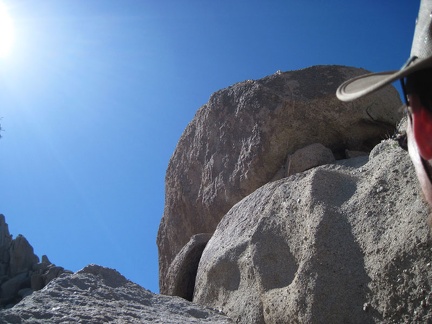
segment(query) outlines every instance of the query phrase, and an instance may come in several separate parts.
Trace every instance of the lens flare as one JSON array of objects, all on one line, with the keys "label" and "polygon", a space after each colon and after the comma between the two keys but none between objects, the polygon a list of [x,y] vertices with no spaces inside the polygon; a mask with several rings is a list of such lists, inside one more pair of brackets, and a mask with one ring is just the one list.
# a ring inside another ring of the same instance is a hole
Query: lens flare
[{"label": "lens flare", "polygon": [[6,6],[0,2],[0,58],[6,58],[11,54],[14,41],[14,26],[13,21],[8,11]]}]

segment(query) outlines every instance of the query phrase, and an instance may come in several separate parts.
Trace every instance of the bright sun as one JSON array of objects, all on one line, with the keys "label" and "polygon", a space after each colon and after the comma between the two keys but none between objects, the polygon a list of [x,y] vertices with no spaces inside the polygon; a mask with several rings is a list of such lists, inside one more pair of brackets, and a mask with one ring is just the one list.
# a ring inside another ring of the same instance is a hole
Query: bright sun
[{"label": "bright sun", "polygon": [[8,57],[11,53],[14,41],[14,27],[12,18],[11,18],[5,5],[0,2],[0,58],[4,58]]}]

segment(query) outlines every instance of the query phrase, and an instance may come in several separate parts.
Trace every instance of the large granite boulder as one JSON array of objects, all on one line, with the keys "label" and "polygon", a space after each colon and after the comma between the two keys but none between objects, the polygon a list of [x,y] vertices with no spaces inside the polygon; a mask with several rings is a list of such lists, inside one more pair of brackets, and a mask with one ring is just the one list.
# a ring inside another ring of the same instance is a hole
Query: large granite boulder
[{"label": "large granite boulder", "polygon": [[236,84],[213,94],[208,103],[201,107],[185,130],[169,163],[166,175],[166,193],[164,214],[158,231],[157,242],[159,253],[159,276],[161,293],[168,292],[166,277],[171,263],[182,248],[195,233],[213,233],[220,220],[234,204],[268,182],[287,175],[286,167],[289,156],[297,150],[314,143],[319,143],[331,150],[336,158],[343,158],[345,150],[358,151],[368,151],[383,138],[393,134],[395,124],[399,121],[401,104],[397,91],[390,87],[372,95],[350,103],[340,102],[335,96],[336,87],[345,80],[366,72],[365,70],[340,66],[317,66],[306,69],[275,74],[259,80],[250,80]]},{"label": "large granite boulder", "polygon": [[159,323],[233,323],[230,319],[218,311],[191,303],[179,297],[172,297],[157,295],[129,281],[115,270],[95,265],[90,265],[73,274],[65,273],[53,280],[42,290],[35,292],[10,309],[0,311],[0,323],[30,323],[35,324],[44,323]]},{"label": "large granite boulder", "polygon": [[199,264],[193,301],[205,305],[220,309],[238,323],[397,323],[404,322],[427,323],[432,317],[432,243],[427,222],[429,211],[423,200],[409,155],[392,140],[387,140],[375,147],[369,157],[354,158],[315,168],[263,186],[235,205],[222,219],[204,251]]}]

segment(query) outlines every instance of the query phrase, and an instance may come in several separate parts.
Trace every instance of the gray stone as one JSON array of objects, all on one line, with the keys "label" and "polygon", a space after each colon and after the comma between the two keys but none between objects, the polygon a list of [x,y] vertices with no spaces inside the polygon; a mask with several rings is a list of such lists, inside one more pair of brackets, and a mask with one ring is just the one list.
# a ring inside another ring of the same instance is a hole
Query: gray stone
[{"label": "gray stone", "polygon": [[43,274],[44,280],[44,284],[47,285],[50,281],[59,276],[64,272],[64,268],[62,267],[56,266],[52,266],[48,268],[48,269],[44,275]]},{"label": "gray stone", "polygon": [[430,290],[432,283],[431,250],[432,243],[427,219],[429,213],[427,205],[423,201],[412,164],[407,153],[398,147],[395,141],[388,140],[380,144],[371,152],[369,162],[367,157],[339,161],[335,164],[321,166],[263,186],[235,205],[223,218],[202,254],[195,285],[194,302],[220,309],[238,323],[389,323],[405,321],[426,324],[432,317]]},{"label": "gray stone", "polygon": [[178,296],[190,301],[192,301],[197,271],[200,258],[205,247],[211,236],[211,234],[205,233],[201,233],[193,236],[177,255],[171,265],[167,275],[167,295]]},{"label": "gray stone", "polygon": [[18,293],[17,293],[20,298],[24,298],[32,294],[33,292],[34,291],[30,288],[23,288],[18,291]]},{"label": "gray stone", "polygon": [[33,264],[32,269],[35,272],[42,272],[47,270],[47,266],[48,264],[40,262],[40,263]]},{"label": "gray stone", "polygon": [[7,223],[5,221],[5,216],[1,214],[0,215],[0,276],[8,275],[9,261],[10,257],[9,256],[9,248],[12,241],[12,236],[10,235]]},{"label": "gray stone", "polygon": [[28,273],[22,273],[13,277],[5,282],[1,285],[0,295],[0,299],[3,300],[11,300],[17,297],[18,293],[18,291],[24,288],[30,287],[30,279],[28,275]]},{"label": "gray stone", "polygon": [[56,266],[55,265],[51,263],[46,255],[43,255],[41,259],[41,262],[39,263],[34,264],[32,268],[33,270],[33,271],[42,273],[43,272],[47,272],[52,266]]},{"label": "gray stone", "polygon": [[278,73],[259,80],[241,82],[213,94],[205,105],[198,110],[194,118],[185,130],[168,165],[165,182],[166,194],[164,213],[158,232],[157,242],[159,251],[160,289],[163,294],[167,292],[166,277],[171,263],[182,248],[195,233],[212,233],[221,219],[233,205],[258,188],[274,179],[286,162],[288,155],[308,145],[318,142],[331,149],[336,158],[344,157],[345,149],[363,151],[368,151],[387,134],[392,133],[401,115],[399,108],[401,104],[397,91],[390,87],[354,102],[346,103],[340,102],[335,95],[336,89],[341,82],[356,75],[364,74],[365,70],[339,66],[315,66],[303,70]]},{"label": "gray stone", "polygon": [[44,277],[42,274],[36,273],[31,276],[31,289],[35,291],[42,289],[45,285],[45,282]]},{"label": "gray stone", "polygon": [[33,253],[33,248],[29,243],[24,236],[20,235],[15,239],[9,234],[8,225],[6,224],[4,215],[0,215],[0,283],[1,287],[0,296],[0,307],[8,307],[17,303],[23,298],[22,291],[28,292],[42,289],[46,284],[66,271],[62,267],[58,267],[51,263],[46,255],[42,256],[42,262],[39,263],[39,258]]},{"label": "gray stone", "polygon": [[19,235],[11,242],[9,252],[10,256],[9,267],[9,274],[12,278],[17,274],[28,271],[32,269],[33,265],[39,262],[39,258],[34,254],[32,247],[24,236]]},{"label": "gray stone", "polygon": [[48,264],[52,264],[46,255],[42,255],[41,262],[42,263]]},{"label": "gray stone", "polygon": [[173,297],[154,294],[138,285],[131,282],[114,270],[95,265],[91,265],[73,274],[65,273],[53,280],[42,290],[35,292],[10,309],[5,309],[0,312],[0,323],[31,323],[35,324],[56,323],[165,323],[233,323],[228,317],[212,309],[194,304],[178,297]]},{"label": "gray stone", "polygon": [[345,154],[346,158],[354,158],[362,156],[368,156],[369,154],[368,152],[362,151],[345,150]]},{"label": "gray stone", "polygon": [[312,168],[318,166],[331,163],[335,161],[332,151],[321,144],[315,143],[298,150],[288,157],[287,164],[287,176],[292,175],[296,173],[302,172]]}]

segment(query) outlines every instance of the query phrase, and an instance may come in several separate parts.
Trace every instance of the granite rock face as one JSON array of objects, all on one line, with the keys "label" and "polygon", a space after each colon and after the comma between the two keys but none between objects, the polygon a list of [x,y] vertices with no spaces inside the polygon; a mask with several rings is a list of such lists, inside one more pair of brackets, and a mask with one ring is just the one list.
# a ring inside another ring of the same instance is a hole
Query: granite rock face
[{"label": "granite rock face", "polygon": [[306,69],[275,74],[259,80],[250,80],[236,84],[213,94],[205,105],[199,109],[194,118],[185,130],[169,163],[165,179],[166,193],[164,214],[158,231],[157,242],[159,253],[159,277],[161,294],[170,291],[166,281],[168,270],[175,257],[192,236],[199,233],[213,233],[219,222],[232,206],[261,186],[284,176],[288,157],[296,151],[314,143],[319,143],[331,150],[336,159],[345,158],[345,151],[370,151],[380,140],[393,134],[395,125],[399,121],[401,104],[397,91],[390,87],[372,95],[350,103],[339,102],[335,95],[336,88],[346,79],[366,72],[364,70],[340,66],[317,66]]},{"label": "granite rock face", "polygon": [[392,140],[387,140],[375,147],[369,157],[358,157],[315,168],[263,186],[235,205],[223,218],[202,254],[195,285],[194,302],[220,309],[238,323],[398,323],[403,322],[428,323],[432,317],[432,242],[427,221],[429,210],[423,200],[409,155]]},{"label": "granite rock face", "polygon": [[90,265],[73,274],[65,273],[50,282],[45,288],[26,297],[19,303],[12,308],[0,311],[0,323],[30,323],[34,324],[57,323],[174,323],[233,323],[230,319],[217,311],[191,303],[179,297],[172,297],[157,295],[129,281],[115,270],[95,265]]},{"label": "granite rock face", "polygon": [[56,266],[50,262],[46,256],[42,256],[42,262],[39,262],[39,258],[33,253],[33,248],[23,235],[19,235],[14,239],[12,239],[4,215],[0,215],[0,307],[9,307],[17,303],[24,297],[30,294],[34,291],[42,289],[45,286],[53,279],[65,272],[64,268]]}]

